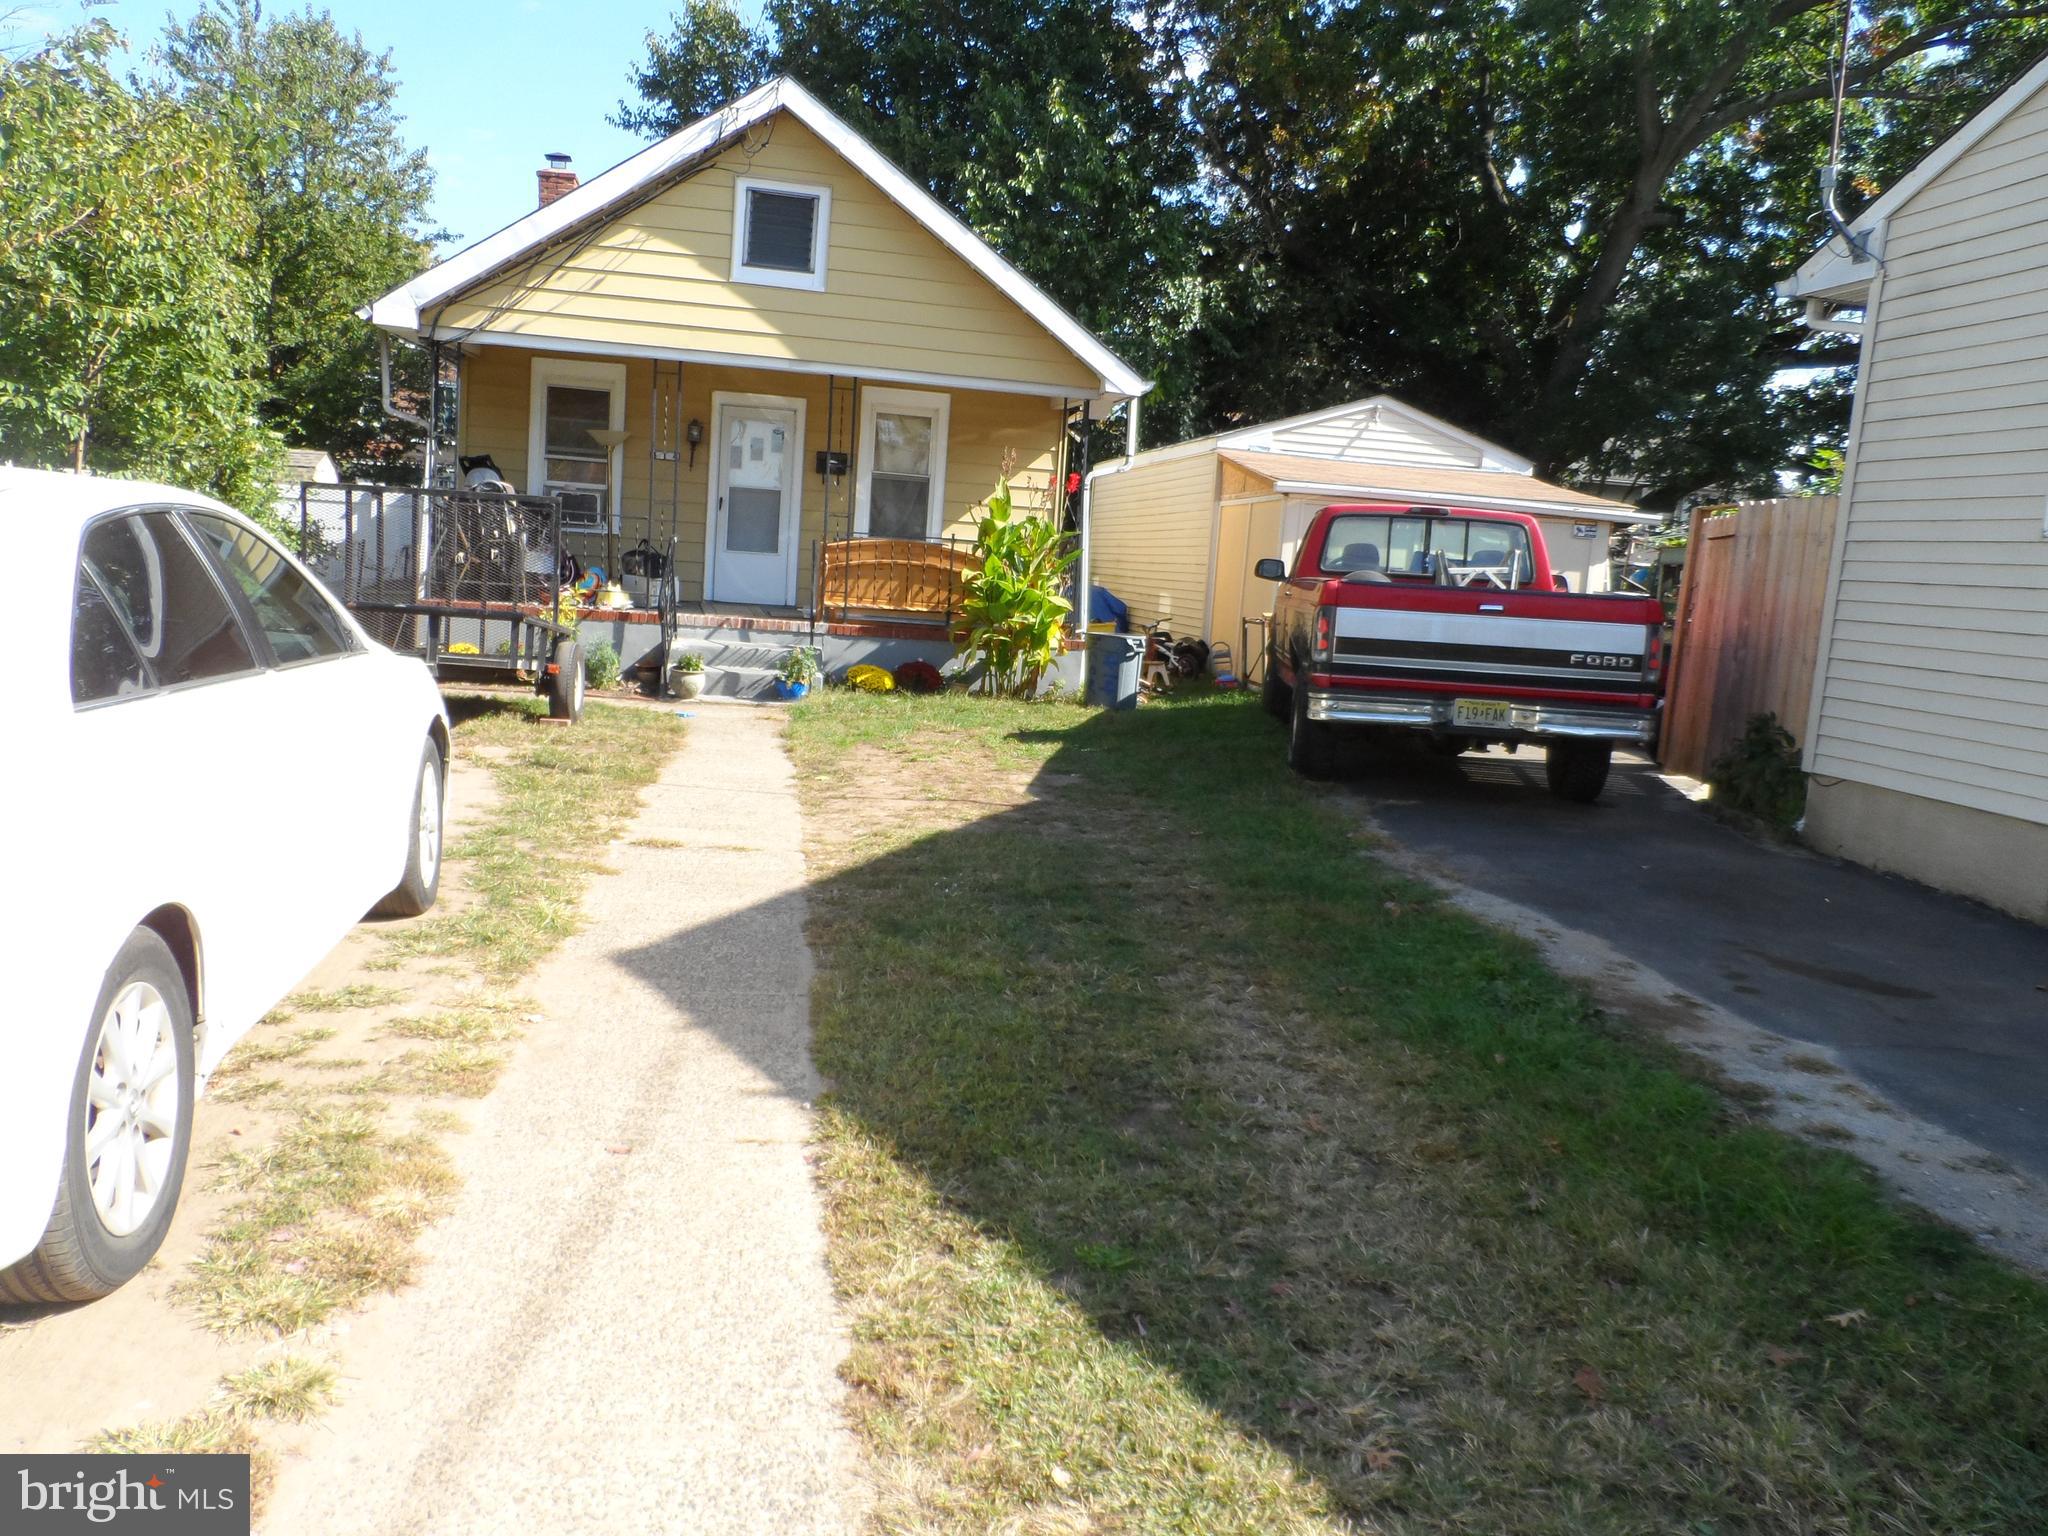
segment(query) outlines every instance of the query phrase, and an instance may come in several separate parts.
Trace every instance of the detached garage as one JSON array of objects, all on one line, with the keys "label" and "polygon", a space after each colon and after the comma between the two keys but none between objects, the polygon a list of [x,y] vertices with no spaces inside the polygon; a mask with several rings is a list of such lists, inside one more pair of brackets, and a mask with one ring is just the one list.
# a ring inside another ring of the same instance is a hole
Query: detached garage
[{"label": "detached garage", "polygon": [[1553,561],[1575,592],[1609,589],[1609,538],[1616,528],[1655,523],[1659,515],[1536,480],[1530,461],[1394,399],[1382,396],[1272,423],[1244,428],[1140,453],[1126,469],[1099,477],[1092,494],[1092,580],[1125,601],[1138,623],[1162,622],[1174,633],[1240,646],[1240,619],[1271,610],[1272,584],[1253,579],[1253,562],[1268,555],[1292,562],[1295,546],[1316,511],[1336,500],[1516,510],[1537,516]]}]

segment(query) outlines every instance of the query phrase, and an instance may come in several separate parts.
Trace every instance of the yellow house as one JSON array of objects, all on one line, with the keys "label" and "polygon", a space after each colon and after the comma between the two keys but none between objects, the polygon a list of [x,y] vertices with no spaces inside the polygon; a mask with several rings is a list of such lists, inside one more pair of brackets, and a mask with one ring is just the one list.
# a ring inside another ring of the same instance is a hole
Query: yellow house
[{"label": "yellow house", "polygon": [[572,550],[587,564],[616,565],[643,540],[658,557],[672,549],[683,603],[716,614],[785,618],[857,610],[931,619],[911,577],[877,585],[871,552],[885,547],[898,566],[945,565],[1006,462],[1025,501],[1052,513],[1078,428],[1150,388],[1146,381],[795,81],[776,79],[581,185],[564,167],[541,171],[541,206],[377,300],[365,312],[374,327],[435,351],[435,421],[454,424],[436,470],[450,478],[446,455],[483,456],[519,492],[561,496]]}]

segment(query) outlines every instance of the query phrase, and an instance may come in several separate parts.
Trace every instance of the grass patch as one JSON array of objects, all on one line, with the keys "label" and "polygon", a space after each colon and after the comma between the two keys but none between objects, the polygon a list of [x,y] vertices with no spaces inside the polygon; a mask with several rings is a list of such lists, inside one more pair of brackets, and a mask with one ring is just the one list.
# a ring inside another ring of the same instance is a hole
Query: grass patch
[{"label": "grass patch", "polygon": [[398,988],[366,983],[355,983],[326,990],[308,990],[292,995],[281,1009],[273,1013],[272,1018],[290,1018],[294,1013],[315,1012],[336,1012],[387,1006],[405,1001],[406,993]]},{"label": "grass patch", "polygon": [[444,1155],[430,1137],[391,1135],[366,1108],[320,1105],[305,1111],[266,1146],[231,1153],[220,1163],[219,1180],[240,1197],[224,1226],[210,1238],[180,1290],[210,1328],[223,1333],[267,1332],[282,1335],[320,1322],[337,1309],[406,1283],[413,1269],[412,1236],[442,1205],[455,1182]]},{"label": "grass patch", "polygon": [[[821,1103],[820,1150],[834,1272],[853,1312],[856,1414],[876,1466],[885,1529],[1270,1532],[2035,1532],[2048,1463],[2048,1291],[1894,1201],[1855,1160],[1764,1127],[1683,1055],[1600,1013],[1518,939],[1481,925],[1372,858],[1339,805],[1286,773],[1278,732],[1249,700],[1209,695],[1112,717],[1061,707],[831,694],[792,714],[790,730],[815,830],[816,1057],[834,1089]],[[922,800],[873,783],[912,741],[929,763]],[[1030,774],[1035,798],[988,791],[1004,774]],[[964,821],[946,797],[989,801]]]},{"label": "grass patch", "polygon": [[222,1384],[230,1412],[239,1417],[298,1423],[314,1417],[333,1402],[338,1390],[338,1373],[329,1362],[298,1354],[282,1354],[225,1378]]},{"label": "grass patch", "polygon": [[581,891],[594,866],[589,850],[600,847],[633,817],[637,790],[652,782],[679,740],[683,726],[666,712],[592,705],[573,729],[536,731],[532,723],[546,711],[541,700],[459,699],[458,738],[463,747],[492,749],[489,758],[500,800],[481,825],[464,836],[449,850],[476,900],[385,935],[395,954],[464,957],[489,976],[503,978],[524,972],[575,930]]}]

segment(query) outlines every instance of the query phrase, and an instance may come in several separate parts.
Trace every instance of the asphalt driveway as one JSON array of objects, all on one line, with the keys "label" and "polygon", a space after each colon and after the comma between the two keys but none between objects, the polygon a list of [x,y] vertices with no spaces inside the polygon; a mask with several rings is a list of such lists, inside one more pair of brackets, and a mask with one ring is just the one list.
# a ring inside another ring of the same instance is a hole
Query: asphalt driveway
[{"label": "asphalt driveway", "polygon": [[1619,760],[1602,802],[1590,807],[1562,804],[1544,792],[1541,754],[1494,752],[1447,761],[1400,757],[1365,764],[1344,790],[1412,855],[1468,887],[1537,911],[1556,924],[1592,935],[1697,996],[1768,1030],[1836,1050],[1844,1065],[1907,1109],[2040,1177],[2048,1178],[2048,931],[1898,879],[1746,838],[1694,806],[1642,759]]}]

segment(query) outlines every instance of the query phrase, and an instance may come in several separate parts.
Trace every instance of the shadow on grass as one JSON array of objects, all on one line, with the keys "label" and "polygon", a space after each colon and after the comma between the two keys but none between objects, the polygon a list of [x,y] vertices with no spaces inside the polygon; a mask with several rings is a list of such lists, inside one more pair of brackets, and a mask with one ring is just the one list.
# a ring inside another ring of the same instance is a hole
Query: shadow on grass
[{"label": "shadow on grass", "polygon": [[[874,851],[811,884],[816,1063],[827,1079],[823,1153],[839,1271],[864,1339],[850,1367],[871,1428],[936,1467],[931,1506],[963,1530],[1031,1504],[1072,1504],[1131,1528],[1308,1529],[1365,1520],[1400,1531],[2029,1530],[2048,1475],[2048,1305],[2040,1288],[1888,1201],[1862,1167],[1749,1123],[1668,1050],[1601,1016],[1517,942],[1477,925],[1363,854],[1340,810],[1286,775],[1272,727],[1242,701],[1218,698],[1120,716],[932,706],[895,700],[848,705],[845,740],[890,750],[910,709],[1040,761],[1030,800],[949,829],[920,834],[914,805],[878,819]],[[781,1093],[810,1093],[798,1043],[737,996],[698,1016]],[[658,985],[677,946],[722,948],[767,991],[793,975],[781,958],[749,952],[757,910],[676,935],[626,962]]]}]

